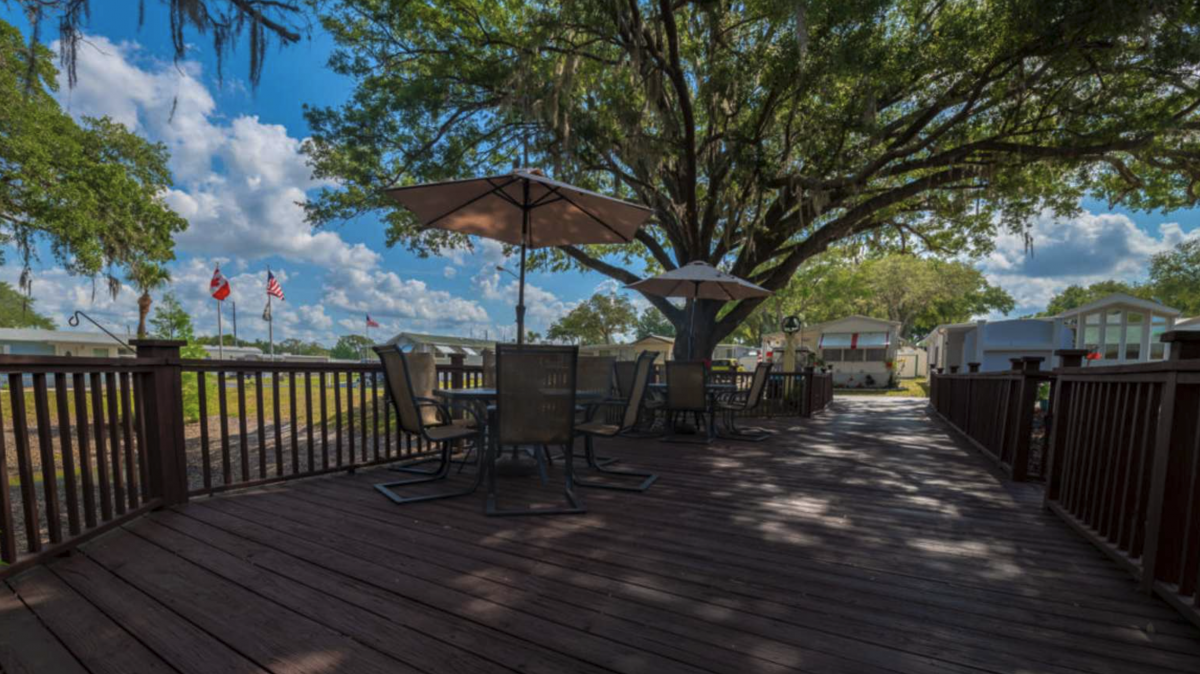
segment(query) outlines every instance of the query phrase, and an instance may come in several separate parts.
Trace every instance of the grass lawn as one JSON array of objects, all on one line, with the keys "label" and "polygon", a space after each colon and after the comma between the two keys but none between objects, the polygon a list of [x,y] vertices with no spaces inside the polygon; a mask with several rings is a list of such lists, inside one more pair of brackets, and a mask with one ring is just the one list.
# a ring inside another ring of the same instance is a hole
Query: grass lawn
[{"label": "grass lawn", "polygon": [[835,389],[835,395],[842,396],[906,397],[929,397],[929,382],[925,379],[900,379],[899,388],[886,390],[874,389]]}]

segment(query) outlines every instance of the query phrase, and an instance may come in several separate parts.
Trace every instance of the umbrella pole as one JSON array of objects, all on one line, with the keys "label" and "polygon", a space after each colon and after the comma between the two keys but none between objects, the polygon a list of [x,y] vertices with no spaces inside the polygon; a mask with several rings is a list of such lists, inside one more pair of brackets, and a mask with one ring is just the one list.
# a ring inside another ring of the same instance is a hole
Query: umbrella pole
[{"label": "umbrella pole", "polygon": [[525,291],[526,259],[526,244],[528,239],[529,219],[529,181],[524,179],[523,184],[524,195],[521,252],[519,286],[519,297],[516,311],[517,317],[517,345],[523,345],[525,340],[525,331],[524,327],[525,311],[524,297]]}]

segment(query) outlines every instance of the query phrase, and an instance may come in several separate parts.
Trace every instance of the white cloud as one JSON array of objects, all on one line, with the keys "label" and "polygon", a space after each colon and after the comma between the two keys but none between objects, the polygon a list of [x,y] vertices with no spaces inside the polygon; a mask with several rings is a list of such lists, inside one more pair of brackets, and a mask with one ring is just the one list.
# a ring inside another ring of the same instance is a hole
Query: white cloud
[{"label": "white cloud", "polygon": [[[165,142],[171,153],[171,166],[178,185],[166,194],[166,202],[189,221],[191,227],[176,239],[181,251],[207,255],[231,254],[242,260],[274,255],[327,267],[350,266],[369,269],[378,263],[379,255],[362,244],[349,244],[333,231],[314,231],[305,221],[302,203],[308,190],[318,186],[300,152],[301,140],[290,136],[282,125],[262,123],[257,116],[241,115],[226,123],[219,115],[210,91],[200,80],[200,65],[187,61],[177,65],[148,59],[137,44],[125,42],[116,44],[101,36],[89,36],[78,56],[78,85],[73,89],[63,86],[65,104],[74,115],[108,115],[148,138]],[[213,173],[218,164],[223,172]]]},{"label": "white cloud", "polygon": [[[363,314],[370,313],[372,317],[386,327],[385,319],[400,319],[404,325],[423,329],[436,329],[449,328],[459,330],[488,323],[487,311],[475,301],[457,297],[446,291],[432,289],[418,279],[404,279],[394,273],[380,270],[363,270],[348,267],[328,273],[323,291],[325,304],[345,311]],[[362,324],[356,324],[353,329],[362,330]]]},{"label": "white cloud", "polygon": [[1171,249],[1186,238],[1200,236],[1200,229],[1186,234],[1178,223],[1159,224],[1157,234],[1140,229],[1127,215],[1115,213],[1096,214],[1085,211],[1075,218],[1059,219],[1047,213],[1035,218],[1031,225],[1032,246],[1027,249],[1023,236],[1006,233],[997,238],[995,251],[978,264],[991,283],[1005,288],[1016,299],[1017,309],[1012,315],[1019,315],[1043,309],[1053,295],[1072,284],[1087,285],[1105,280],[1142,281],[1146,277],[1150,256]]},{"label": "white cloud", "polygon": [[457,268],[452,266],[446,266],[443,270],[443,276],[448,279],[452,279],[456,277],[457,273]]}]

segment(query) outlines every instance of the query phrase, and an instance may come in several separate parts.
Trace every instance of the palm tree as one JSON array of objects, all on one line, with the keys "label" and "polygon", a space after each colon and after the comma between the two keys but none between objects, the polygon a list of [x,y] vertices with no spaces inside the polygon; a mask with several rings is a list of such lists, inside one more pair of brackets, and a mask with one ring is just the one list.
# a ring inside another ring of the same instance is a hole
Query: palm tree
[{"label": "palm tree", "polygon": [[166,268],[160,265],[148,262],[141,262],[133,266],[130,276],[130,280],[134,286],[141,294],[138,300],[139,320],[137,334],[138,338],[146,338],[146,319],[150,311],[152,303],[150,292],[163,286],[170,280],[170,275]]}]

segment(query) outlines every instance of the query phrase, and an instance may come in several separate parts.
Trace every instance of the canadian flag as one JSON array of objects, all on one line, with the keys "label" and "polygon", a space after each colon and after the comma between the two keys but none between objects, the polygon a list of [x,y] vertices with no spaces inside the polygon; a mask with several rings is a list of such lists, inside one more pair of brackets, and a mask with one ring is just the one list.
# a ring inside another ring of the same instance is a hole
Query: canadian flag
[{"label": "canadian flag", "polygon": [[210,292],[213,298],[221,302],[228,297],[230,293],[230,287],[227,279],[221,273],[218,266],[217,267],[210,283]]}]

